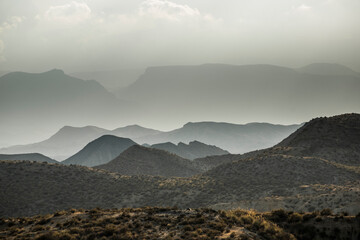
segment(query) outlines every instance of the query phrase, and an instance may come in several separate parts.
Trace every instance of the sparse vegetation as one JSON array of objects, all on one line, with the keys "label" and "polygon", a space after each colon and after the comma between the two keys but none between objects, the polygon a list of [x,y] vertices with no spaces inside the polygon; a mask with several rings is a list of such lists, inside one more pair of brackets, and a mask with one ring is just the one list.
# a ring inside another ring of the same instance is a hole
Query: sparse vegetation
[{"label": "sparse vegetation", "polygon": [[[334,220],[341,215],[332,215],[321,216],[320,212],[305,213],[289,212],[281,209],[265,213],[242,210],[216,211],[208,208],[180,210],[176,208],[154,207],[147,207],[143,208],[107,209],[76,210],[72,209],[48,215],[20,218],[0,219],[0,239],[32,239],[43,240],[62,239],[66,240],[81,239],[284,239],[288,240],[295,239],[349,239],[353,236],[360,236],[360,230],[357,226],[360,220],[354,216],[344,216],[336,221]],[[324,218],[322,223],[315,222],[316,217]],[[310,219],[304,216],[311,216]]]}]

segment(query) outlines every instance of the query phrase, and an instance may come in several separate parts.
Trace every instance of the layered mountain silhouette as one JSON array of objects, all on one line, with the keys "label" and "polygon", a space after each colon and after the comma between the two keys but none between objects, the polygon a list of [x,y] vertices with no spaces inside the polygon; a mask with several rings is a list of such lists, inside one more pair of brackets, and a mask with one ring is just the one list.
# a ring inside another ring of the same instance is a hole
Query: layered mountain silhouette
[{"label": "layered mountain silhouette", "polygon": [[242,153],[273,146],[289,135],[302,125],[289,125],[289,126],[264,123],[235,124],[211,122],[191,122],[186,124],[181,128],[168,132],[161,133],[153,136],[136,139],[136,142],[154,144],[167,142],[178,143],[180,142],[187,143],[191,142],[195,140],[207,144],[214,145],[220,148],[228,151],[232,153]]},{"label": "layered mountain silhouette", "polygon": [[[66,75],[62,70],[55,69],[50,71],[42,73],[36,73],[14,72],[6,74],[0,78],[0,112],[1,116],[0,132],[2,137],[6,138],[9,144],[14,142],[19,144],[28,140],[43,137],[50,132],[70,123],[76,125],[103,124],[107,122],[114,122],[110,119],[123,118],[130,115],[123,116],[121,111],[127,108],[127,113],[137,109],[129,103],[120,100],[95,81],[86,81]],[[38,129],[42,129],[41,133]]]},{"label": "layered mountain silhouette", "polygon": [[111,92],[116,91],[120,88],[125,87],[132,83],[136,81],[140,75],[144,72],[144,69],[124,69],[120,70],[105,71],[83,72],[79,72],[71,73],[70,75],[81,79],[88,80],[95,80],[105,87],[107,90]]},{"label": "layered mountain silhouette", "polygon": [[138,144],[130,139],[126,138],[122,138],[110,135],[104,135],[89,143],[84,148],[74,155],[62,162],[62,163],[67,164],[74,164],[86,166],[90,167],[99,165],[107,163],[112,160],[128,148],[132,146]]},{"label": "layered mountain silhouette", "polygon": [[194,175],[200,172],[195,168],[190,160],[182,158],[176,155],[162,150],[140,146],[136,145],[131,147],[119,155],[118,157],[106,164],[98,166],[95,168],[104,169],[112,172],[116,172],[125,175],[147,175],[172,177],[186,177]]},{"label": "layered mountain silhouette", "polygon": [[150,129],[135,125],[118,128],[113,130],[109,130],[93,126],[77,127],[65,126],[52,136],[46,140],[34,144],[14,146],[6,148],[0,149],[0,153],[15,153],[34,152],[38,152],[57,159],[62,160],[66,159],[73,155],[85,147],[90,142],[98,138],[103,135],[112,135],[125,138],[135,139],[138,137],[150,136],[161,132],[156,130]]},{"label": "layered mountain silhouette", "polygon": [[24,160],[40,162],[57,163],[59,163],[55,160],[38,153],[28,153],[26,154],[0,154],[0,160]]},{"label": "layered mountain silhouette", "polygon": [[321,75],[346,76],[351,76],[360,77],[360,73],[356,72],[349,68],[345,66],[339,64],[321,63],[314,63],[298,69],[296,69],[302,73],[312,74],[317,75]]},{"label": "layered mountain silhouette", "polygon": [[162,133],[162,131],[152,129],[143,127],[138,125],[130,125],[128,126],[117,128],[111,131],[110,133],[113,135],[124,137],[128,138],[137,139],[144,137],[149,137],[154,136],[158,134]]},{"label": "layered mountain silhouette", "polygon": [[[301,69],[295,69],[270,65],[245,65],[206,64],[194,66],[171,66],[149,67],[139,79],[128,87],[118,92],[119,96],[143,104],[149,111],[148,120],[155,121],[164,111],[168,116],[188,122],[187,115],[194,119],[220,119],[225,119],[227,115],[248,122],[253,121],[248,117],[261,119],[268,114],[272,116],[277,116],[280,123],[284,115],[289,122],[296,122],[300,119],[310,119],[315,116],[342,113],[346,111],[360,112],[359,104],[360,76],[344,66],[331,64],[314,64]],[[210,111],[204,106],[209,106],[217,111]]]},{"label": "layered mountain silhouette", "polygon": [[206,157],[207,156],[220,155],[229,154],[229,152],[215,146],[208,145],[197,141],[193,141],[188,144],[185,144],[181,142],[180,143],[176,145],[170,142],[163,143],[151,145],[152,149],[153,148],[164,150],[175,154],[181,157],[192,160],[196,158]]},{"label": "layered mountain silhouette", "polygon": [[[359,112],[360,77],[357,73],[343,66],[334,64],[313,64],[300,69],[294,69],[269,65],[245,65],[241,66],[220,64],[206,64],[197,66],[176,66],[150,67],[134,83],[120,91],[116,97],[95,81],[87,81],[65,75],[63,71],[55,69],[44,73],[11,72],[0,77],[0,134],[0,147],[38,142],[65,125],[80,126],[116,126],[119,122],[123,125],[138,122],[146,116],[146,121],[142,124],[163,127],[165,114],[174,122],[180,123],[194,120],[210,119],[216,121],[233,121],[240,118],[242,122],[251,122],[255,119],[264,119],[265,121],[280,122],[287,116],[287,121],[296,123],[300,119],[310,119],[318,115],[338,114],[345,111]],[[198,139],[190,139],[217,146],[234,153],[234,151],[218,144]],[[170,141],[163,139],[150,144]],[[215,111],[207,111],[209,105]],[[246,149],[237,152],[242,153],[252,149]],[[141,144],[145,142],[132,139]],[[271,119],[263,118],[272,115]]]},{"label": "layered mountain silhouette", "polygon": [[[345,160],[327,159],[317,148],[332,146],[334,155],[339,154],[335,151],[339,146],[340,152],[339,157],[343,156],[345,150],[357,153],[358,149],[351,146],[346,150],[342,144],[356,141],[360,130],[357,126],[359,114],[346,114],[334,117],[314,119],[302,127],[278,146],[263,150],[241,155],[226,155],[203,158],[202,162],[209,158],[213,162],[222,160],[222,164],[202,174],[193,175],[201,170],[193,166],[197,160],[189,161],[165,151],[136,145],[131,147],[107,164],[99,166],[99,170],[78,166],[70,166],[22,161],[0,161],[0,173],[4,197],[0,198],[0,215],[31,215],[50,212],[55,210],[74,207],[81,208],[100,207],[109,208],[118,207],[161,206],[198,207],[229,208],[250,208],[265,211],[281,208],[300,211],[310,211],[330,208],[336,212],[345,211],[356,215],[360,210],[358,202],[359,196],[360,173],[357,166],[347,165]],[[292,144],[310,149],[303,155],[304,151],[283,152],[288,148],[290,149]],[[335,141],[326,132],[340,133]],[[162,176],[193,176],[184,178],[172,177],[159,177]],[[312,148],[317,156],[310,156]],[[12,181],[13,176],[16,176],[16,181]]]}]

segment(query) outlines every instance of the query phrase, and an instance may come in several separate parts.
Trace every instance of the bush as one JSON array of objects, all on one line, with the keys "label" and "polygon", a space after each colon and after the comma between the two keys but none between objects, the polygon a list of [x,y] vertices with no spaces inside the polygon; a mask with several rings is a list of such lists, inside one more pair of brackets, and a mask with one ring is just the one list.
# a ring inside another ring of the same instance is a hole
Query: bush
[{"label": "bush", "polygon": [[294,213],[292,214],[291,214],[288,220],[290,223],[294,223],[301,222],[303,219],[302,215],[298,213]]},{"label": "bush", "polygon": [[275,221],[276,222],[277,222],[281,221],[282,222],[287,220],[288,216],[288,212],[286,212],[286,211],[282,209],[277,209],[279,210],[273,210],[271,213],[271,219]]},{"label": "bush", "polygon": [[332,215],[332,210],[328,208],[326,208],[324,209],[320,212],[321,217],[322,216],[327,216]]}]

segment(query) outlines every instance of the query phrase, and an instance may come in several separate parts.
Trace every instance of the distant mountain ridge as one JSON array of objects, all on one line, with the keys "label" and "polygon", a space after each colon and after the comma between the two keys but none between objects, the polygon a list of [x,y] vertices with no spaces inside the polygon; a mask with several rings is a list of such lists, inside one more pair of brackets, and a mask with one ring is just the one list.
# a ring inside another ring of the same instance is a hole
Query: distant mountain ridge
[{"label": "distant mountain ridge", "polygon": [[55,160],[41,154],[37,153],[26,153],[24,154],[0,154],[0,160],[23,160],[40,162],[57,163],[59,162]]},{"label": "distant mountain ridge", "polygon": [[[272,122],[281,122],[284,115],[289,122],[296,122],[300,119],[309,119],[319,115],[331,115],[343,113],[345,106],[346,111],[359,112],[360,106],[355,103],[360,102],[360,76],[350,69],[342,65],[326,64],[314,64],[298,69],[262,64],[250,65],[204,64],[189,66],[167,66],[149,67],[141,77],[134,83],[118,92],[118,96],[137,102],[147,108],[149,113],[148,120],[155,122],[161,114],[165,112],[176,119],[184,119],[183,122],[189,122],[188,115],[195,119],[218,119],[219,115],[226,122],[227,116],[247,122],[252,122],[255,117],[263,118],[268,115],[272,115]],[[205,106],[210,106],[215,111],[210,111]],[[333,96],[342,96],[337,99]]]},{"label": "distant mountain ridge", "polygon": [[207,122],[189,122],[181,128],[168,132],[161,133],[153,136],[136,139],[137,142],[142,143],[154,144],[166,142],[179,143],[179,142],[188,143],[194,141],[198,141],[210,145],[214,145],[232,153],[243,153],[259,149],[270,147],[276,144],[289,135],[301,126],[296,124],[287,126],[264,123],[234,124],[229,123]]},{"label": "distant mountain ridge", "polygon": [[154,148],[168,151],[169,152],[173,153],[181,157],[192,160],[194,159],[208,156],[219,155],[229,154],[229,152],[215,146],[208,145],[200,142],[198,141],[191,141],[193,142],[189,142],[189,144],[185,144],[181,142],[176,145],[170,142],[151,145],[151,148]]},{"label": "distant mountain ridge", "polygon": [[338,64],[332,63],[334,64],[326,63],[313,63],[298,69],[299,72],[305,73],[319,75],[332,75],[339,76],[343,75],[346,76],[351,76],[360,77],[360,73],[356,72],[349,68],[345,66]]},{"label": "distant mountain ridge", "polygon": [[[98,83],[91,80],[87,81],[72,77],[57,69],[42,73],[13,72],[0,77],[0,136],[0,147],[38,142],[65,125],[80,126],[112,126],[139,123],[161,128],[172,120],[178,124],[194,120],[199,121],[206,119],[225,122],[239,121],[244,122],[253,122],[259,119],[270,122],[283,122],[286,115],[286,122],[305,121],[319,115],[332,115],[344,112],[359,112],[360,76],[354,71],[340,64],[317,63],[298,69],[263,64],[251,65],[208,64],[189,66],[170,66],[150,67],[134,83],[118,92],[117,98]],[[163,122],[165,113],[169,117],[169,121]],[[211,106],[212,112],[205,106]],[[233,150],[218,146],[232,152]],[[138,121],[146,116],[146,120]],[[162,140],[151,144],[167,141]],[[207,144],[214,144],[200,140]]]},{"label": "distant mountain ridge", "polygon": [[[74,127],[66,126],[62,128],[55,134],[48,139],[38,143],[20,146],[14,146],[0,149],[0,153],[9,154],[14,154],[26,152],[37,152],[61,160],[66,159],[82,149],[88,143],[103,135],[113,135],[115,136],[129,138],[140,144],[155,144],[169,142],[176,144],[180,142],[187,143],[194,141],[198,141],[208,145],[214,145],[224,150],[234,153],[241,153],[273,146],[296,130],[301,125],[291,125],[287,126],[264,123],[235,124],[210,122],[200,122],[196,123],[187,123],[181,128],[166,132],[162,132],[157,130],[146,128],[136,125],[132,125],[111,130],[100,128],[94,126],[78,127]],[[204,157],[197,154],[196,157]],[[192,157],[188,155],[189,158],[194,158]]]},{"label": "distant mountain ridge", "polygon": [[33,152],[37,152],[62,160],[66,159],[78,152],[90,142],[104,135],[112,135],[120,137],[134,139],[138,137],[149,136],[160,133],[160,131],[142,127],[137,125],[132,125],[113,129],[115,130],[109,130],[93,126],[78,127],[66,126],[62,128],[48,139],[34,144],[14,146],[0,149],[0,153],[14,153]]},{"label": "distant mountain ridge", "polygon": [[0,77],[0,112],[1,116],[0,125],[0,131],[2,134],[2,138],[7,138],[9,144],[14,142],[17,136],[21,136],[20,140],[32,139],[38,136],[43,136],[41,131],[46,132],[71,123],[75,125],[88,125],[92,123],[95,125],[106,122],[111,119],[124,118],[119,110],[114,111],[114,109],[124,110],[127,109],[128,117],[130,112],[137,110],[131,103],[120,100],[95,81],[86,81],[66,75],[62,70],[56,69],[41,73],[11,72]]},{"label": "distant mountain ridge", "polygon": [[134,145],[138,144],[130,139],[126,138],[122,138],[110,135],[104,135],[87,144],[84,148],[74,155],[70,157],[62,162],[64,164],[74,164],[91,167],[107,163],[116,157],[128,148]]}]

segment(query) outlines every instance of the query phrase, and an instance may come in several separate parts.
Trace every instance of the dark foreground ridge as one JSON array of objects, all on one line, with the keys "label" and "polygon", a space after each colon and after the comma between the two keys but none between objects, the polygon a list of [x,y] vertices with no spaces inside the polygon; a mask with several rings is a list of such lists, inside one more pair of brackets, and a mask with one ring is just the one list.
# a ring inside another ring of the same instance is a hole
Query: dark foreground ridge
[{"label": "dark foreground ridge", "polygon": [[288,240],[303,239],[359,239],[360,235],[360,216],[349,216],[345,214],[333,215],[329,209],[325,209],[320,212],[303,213],[289,212],[282,210],[275,210],[271,212],[263,213],[241,210],[217,211],[205,208],[180,210],[176,208],[145,207],[141,208],[111,209],[104,210],[97,208],[91,210],[75,209],[60,211],[51,214],[26,218],[18,218],[0,219],[0,239],[7,239],[124,239],[244,239],[284,239]]}]

